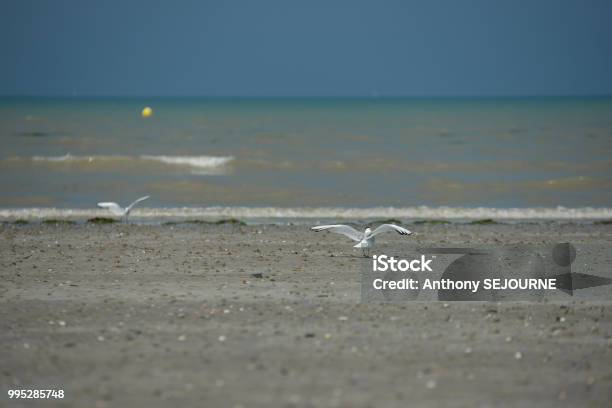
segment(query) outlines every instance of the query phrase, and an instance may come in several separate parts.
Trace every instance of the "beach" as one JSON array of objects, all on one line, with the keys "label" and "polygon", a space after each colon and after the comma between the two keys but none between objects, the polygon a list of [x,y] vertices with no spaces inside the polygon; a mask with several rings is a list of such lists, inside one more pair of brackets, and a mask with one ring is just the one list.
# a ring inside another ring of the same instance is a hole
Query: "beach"
[{"label": "beach", "polygon": [[[44,401],[45,406],[92,407],[137,406],[166,407],[175,404],[226,407],[473,406],[607,406],[612,396],[612,300],[586,301],[568,297],[562,302],[435,302],[361,303],[360,270],[363,260],[347,238],[327,233],[314,234],[307,225],[249,224],[96,225],[30,222],[26,224],[4,223],[0,228],[0,382],[4,405],[7,389],[64,389],[65,399]],[[579,244],[612,244],[612,225],[587,222],[553,221],[478,225],[462,223],[409,225],[416,235],[406,238],[388,234],[379,237],[380,248],[402,245],[451,247],[568,242]],[[15,400],[9,406],[32,406],[32,400]],[[609,261],[606,253],[591,262],[602,264]]]},{"label": "beach", "polygon": [[612,1],[516,2],[469,1],[397,2],[178,1],[172,2],[63,0],[58,2],[7,0],[0,14],[0,229],[0,407],[389,408],[612,407],[612,23]]}]

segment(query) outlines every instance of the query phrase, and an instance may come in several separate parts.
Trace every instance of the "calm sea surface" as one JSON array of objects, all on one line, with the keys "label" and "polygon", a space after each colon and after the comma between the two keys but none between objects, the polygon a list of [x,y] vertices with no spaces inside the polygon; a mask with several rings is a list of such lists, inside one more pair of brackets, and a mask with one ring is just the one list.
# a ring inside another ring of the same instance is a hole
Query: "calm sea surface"
[{"label": "calm sea surface", "polygon": [[[275,99],[271,100],[151,99],[55,99],[1,98],[0,103],[0,208],[94,208],[97,201],[110,200],[126,203],[146,193],[153,197],[143,205],[150,208],[205,207],[238,207],[299,208],[326,207],[364,209],[376,207],[414,208],[419,206],[506,209],[612,207],[612,98],[449,99]],[[140,117],[144,106],[153,107],[153,117]]]}]

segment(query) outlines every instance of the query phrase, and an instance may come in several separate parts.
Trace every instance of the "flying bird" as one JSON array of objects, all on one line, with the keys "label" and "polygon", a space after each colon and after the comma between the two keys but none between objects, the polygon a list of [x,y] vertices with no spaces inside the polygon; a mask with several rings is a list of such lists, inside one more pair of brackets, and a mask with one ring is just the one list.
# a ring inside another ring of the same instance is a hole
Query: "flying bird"
[{"label": "flying bird", "polygon": [[317,232],[326,230],[346,236],[353,240],[359,242],[353,247],[362,249],[362,253],[364,257],[369,256],[369,251],[374,245],[376,236],[382,233],[394,231],[402,235],[411,235],[412,232],[402,227],[392,224],[382,224],[372,231],[370,228],[366,228],[364,232],[360,232],[348,225],[328,225],[311,227],[311,229]]},{"label": "flying bird", "polygon": [[97,203],[97,207],[108,209],[113,215],[124,217],[124,220],[127,224],[129,214],[132,209],[136,204],[149,198],[151,196],[144,196],[139,198],[132,203],[128,206],[124,208],[114,202],[103,202]]}]

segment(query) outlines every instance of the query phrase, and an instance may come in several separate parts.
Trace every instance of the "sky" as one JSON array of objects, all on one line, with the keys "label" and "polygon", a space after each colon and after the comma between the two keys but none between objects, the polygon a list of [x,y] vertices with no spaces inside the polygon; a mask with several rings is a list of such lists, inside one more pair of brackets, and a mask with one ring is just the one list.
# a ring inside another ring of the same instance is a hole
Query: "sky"
[{"label": "sky", "polygon": [[593,95],[612,95],[612,0],[375,0],[301,0],[165,0],[0,0],[0,95],[299,97],[333,97]]}]

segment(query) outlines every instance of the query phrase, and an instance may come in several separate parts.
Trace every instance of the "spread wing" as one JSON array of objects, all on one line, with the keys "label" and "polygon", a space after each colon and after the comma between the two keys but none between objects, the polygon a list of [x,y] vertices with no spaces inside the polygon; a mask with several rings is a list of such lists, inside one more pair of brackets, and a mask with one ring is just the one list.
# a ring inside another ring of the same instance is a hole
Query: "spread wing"
[{"label": "spread wing", "polygon": [[101,202],[97,204],[98,207],[107,209],[112,213],[115,215],[120,216],[124,215],[124,209],[116,203],[114,202]]},{"label": "spread wing", "polygon": [[364,238],[364,234],[347,225],[326,225],[322,226],[317,226],[310,228],[313,230],[318,232],[321,231],[328,230],[328,231],[344,235],[355,241],[360,241]]},{"label": "spread wing", "polygon": [[149,198],[150,196],[147,195],[139,198],[132,203],[127,207],[127,211],[130,211],[136,204]]},{"label": "spread wing", "polygon": [[401,235],[410,235],[413,233],[412,232],[402,227],[392,224],[382,224],[372,231],[368,237],[373,237],[380,234],[387,232],[394,231],[400,234]]}]

